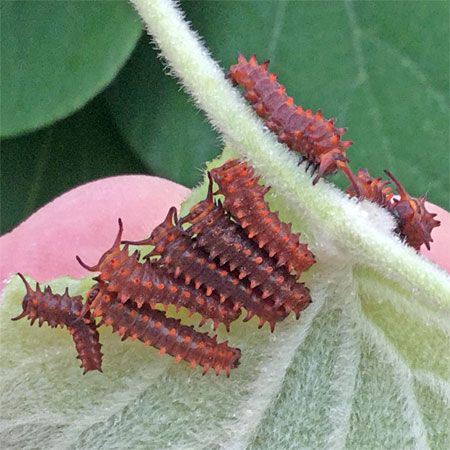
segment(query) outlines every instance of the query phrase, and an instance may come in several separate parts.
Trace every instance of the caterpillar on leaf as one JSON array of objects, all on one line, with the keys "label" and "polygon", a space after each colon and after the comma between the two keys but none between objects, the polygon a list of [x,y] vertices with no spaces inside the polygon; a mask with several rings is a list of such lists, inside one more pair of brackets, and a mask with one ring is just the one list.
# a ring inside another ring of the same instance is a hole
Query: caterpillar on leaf
[{"label": "caterpillar on leaf", "polygon": [[92,300],[98,303],[97,314],[103,318],[100,323],[112,327],[114,332],[118,332],[123,340],[130,338],[134,340],[138,339],[147,346],[152,346],[159,350],[160,354],[167,354],[173,356],[177,363],[184,359],[194,368],[197,364],[203,367],[203,374],[207,373],[210,368],[214,370],[217,376],[223,370],[229,378],[231,369],[238,367],[241,351],[237,348],[229,347],[227,342],[218,343],[216,336],[211,337],[206,333],[196,332],[193,327],[182,325],[180,320],[166,317],[164,312],[152,309],[145,305],[139,307],[133,302],[129,301],[124,304],[117,299],[117,294],[113,292],[106,292],[98,285],[96,294]]},{"label": "caterpillar on leaf", "polygon": [[388,186],[389,181],[371,177],[366,169],[359,169],[357,175],[354,175],[349,166],[345,163],[340,165],[341,169],[351,183],[346,191],[350,197],[356,197],[361,200],[366,199],[387,209],[395,218],[397,225],[397,232],[402,239],[409,245],[418,251],[423,244],[430,250],[430,243],[434,241],[431,236],[432,229],[440,225],[440,221],[435,219],[436,214],[428,211],[425,205],[426,197],[420,197],[416,198],[411,196],[394,176],[389,171],[385,170],[386,175],[391,179],[397,189],[398,197],[394,196],[392,188]]},{"label": "caterpillar on leaf", "polygon": [[47,287],[42,291],[38,282],[34,291],[21,273],[18,274],[24,283],[26,289],[26,293],[22,302],[22,313],[18,316],[11,319],[15,321],[25,317],[31,320],[30,326],[37,320],[40,327],[46,322],[50,327],[55,328],[59,326],[67,328],[73,339],[84,373],[94,370],[102,371],[101,368],[102,360],[101,345],[99,342],[99,336],[96,325],[89,312],[82,314],[83,305],[82,296],[70,297],[67,288],[63,295],[54,294],[51,288]]}]

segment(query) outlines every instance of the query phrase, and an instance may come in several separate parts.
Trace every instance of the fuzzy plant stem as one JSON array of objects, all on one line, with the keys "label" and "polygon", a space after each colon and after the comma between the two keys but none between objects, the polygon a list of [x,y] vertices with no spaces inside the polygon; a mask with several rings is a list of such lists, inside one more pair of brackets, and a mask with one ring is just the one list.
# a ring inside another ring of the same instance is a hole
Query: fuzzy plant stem
[{"label": "fuzzy plant stem", "polygon": [[320,236],[326,236],[347,250],[357,263],[363,264],[409,288],[424,294],[424,302],[428,297],[446,311],[450,310],[450,277],[443,271],[417,254],[373,221],[365,208],[348,199],[337,189],[323,180],[313,187],[310,175],[299,169],[297,157],[276,140],[273,135],[264,128],[262,123],[245,103],[242,97],[224,77],[224,72],[212,58],[196,33],[191,29],[175,3],[170,0],[131,0],[172,72],[180,81],[222,136],[229,146],[238,151],[241,156],[247,158],[289,210],[298,211],[299,217],[304,216],[309,223],[321,230]]}]

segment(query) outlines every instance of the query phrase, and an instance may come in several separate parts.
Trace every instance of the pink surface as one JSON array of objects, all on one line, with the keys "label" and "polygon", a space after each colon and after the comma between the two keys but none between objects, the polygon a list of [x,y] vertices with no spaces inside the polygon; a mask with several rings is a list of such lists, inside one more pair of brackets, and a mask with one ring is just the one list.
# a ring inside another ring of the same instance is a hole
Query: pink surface
[{"label": "pink surface", "polygon": [[433,242],[429,252],[423,245],[421,249],[421,254],[425,256],[432,261],[439,265],[450,273],[450,214],[445,210],[433,204],[427,203],[427,209],[431,212],[437,214],[436,219],[441,221],[441,225],[432,231]]},{"label": "pink surface", "polygon": [[124,226],[124,239],[137,240],[146,237],[153,228],[163,220],[170,206],[179,206],[190,191],[186,188],[170,181],[155,177],[130,175],[108,178],[88,183],[65,193],[36,212],[11,232],[0,237],[0,289],[10,275],[19,271],[31,276],[41,282],[65,275],[77,277],[85,276],[87,273],[75,259],[78,254],[88,264],[95,264],[102,253],[110,247],[118,230],[118,217],[122,219]]},{"label": "pink surface", "polygon": [[[67,192],[39,210],[11,232],[0,238],[0,290],[8,276],[19,271],[29,275],[42,282],[64,275],[79,277],[84,276],[88,273],[77,263],[74,256],[78,255],[88,264],[95,264],[104,251],[110,247],[118,230],[117,219],[122,218],[124,225],[124,239],[137,240],[146,237],[153,228],[163,220],[170,206],[179,206],[189,193],[188,189],[170,181],[155,177],[133,175],[114,177],[92,182]],[[442,225],[433,231],[434,241],[431,252],[423,250],[424,255],[450,272],[450,214],[444,210],[433,205],[428,206],[437,213]]]}]

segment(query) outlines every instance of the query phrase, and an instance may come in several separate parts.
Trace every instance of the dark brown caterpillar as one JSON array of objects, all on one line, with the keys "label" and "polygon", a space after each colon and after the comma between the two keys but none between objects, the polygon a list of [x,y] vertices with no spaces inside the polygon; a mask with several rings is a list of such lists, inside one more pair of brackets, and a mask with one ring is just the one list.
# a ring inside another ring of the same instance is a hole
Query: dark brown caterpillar
[{"label": "dark brown caterpillar", "polygon": [[385,171],[397,187],[397,191],[400,197],[399,199],[394,198],[391,210],[397,220],[400,236],[404,238],[406,242],[418,251],[423,243],[429,251],[430,243],[434,241],[431,236],[432,229],[440,225],[440,221],[434,219],[437,214],[429,212],[425,206],[426,197],[421,197],[415,198],[411,196],[389,171]]},{"label": "dark brown caterpillar", "polygon": [[257,114],[264,119],[267,127],[277,135],[280,142],[284,143],[292,150],[300,153],[303,158],[318,167],[318,172],[313,181],[314,185],[322,176],[334,173],[338,170],[337,161],[347,161],[346,150],[353,143],[349,141],[341,141],[341,137],[345,132],[346,128],[335,128],[333,119],[328,120],[323,117],[320,111],[314,114],[311,110],[305,110],[300,106],[295,105],[292,97],[287,96],[284,86],[278,83],[276,75],[267,72],[268,60],[259,66],[254,54],[247,62],[245,56],[239,55],[237,64],[232,66],[227,75],[234,83],[243,87],[246,92],[245,97],[252,105]]},{"label": "dark brown caterpillar", "polygon": [[432,229],[440,225],[439,221],[435,220],[436,214],[430,212],[426,209],[425,202],[425,197],[413,198],[389,171],[384,171],[396,186],[398,194],[400,198],[395,198],[391,188],[387,186],[389,182],[381,179],[371,177],[366,169],[359,169],[358,174],[355,176],[348,165],[344,163],[339,165],[351,184],[346,191],[350,197],[357,197],[361,200],[366,199],[387,209],[394,217],[397,223],[397,232],[404,241],[418,251],[423,244],[430,250],[430,243],[434,241],[431,236]]},{"label": "dark brown caterpillar", "polygon": [[299,234],[292,233],[290,224],[286,224],[280,220],[277,213],[270,211],[268,204],[264,199],[265,189],[254,189],[258,179],[254,174],[253,169],[243,161],[237,160],[230,160],[220,167],[211,170],[211,175],[214,181],[218,184],[220,193],[224,195],[224,207],[242,227],[249,238],[255,240],[259,247],[267,251],[270,258],[274,257],[277,262],[277,267],[286,267],[289,272],[294,271],[298,277],[316,261],[306,245],[299,242]]},{"label": "dark brown caterpillar", "polygon": [[37,282],[35,292],[31,287],[22,274],[18,274],[25,284],[26,292],[22,304],[23,312],[19,315],[11,320],[18,320],[24,317],[28,317],[31,321],[31,326],[37,319],[40,327],[43,323],[47,322],[50,327],[54,328],[58,326],[67,327],[74,341],[82,367],[85,373],[92,370],[99,370],[101,373],[102,354],[100,350],[99,335],[94,321],[89,312],[81,318],[81,312],[83,308],[82,296],[70,297],[67,288],[63,295],[54,294],[50,287],[46,287],[43,292]]},{"label": "dark brown caterpillar", "polygon": [[[203,374],[207,373],[211,367],[218,376],[224,370],[228,378],[232,369],[238,366],[241,353],[238,348],[229,347],[227,342],[217,343],[217,337],[210,338],[206,333],[199,333],[191,327],[183,325],[178,319],[167,318],[163,312],[149,308],[145,305],[139,308],[132,302],[122,303],[117,300],[115,293],[104,293],[100,288],[96,296],[100,297],[102,321],[101,323],[110,326],[121,335],[123,340],[128,338],[140,340],[144,345],[156,347],[162,354],[166,353],[176,358],[177,363],[185,359],[193,368],[198,364],[203,367]],[[105,296],[109,296],[109,300],[105,302]]]},{"label": "dark brown caterpillar", "polygon": [[289,311],[293,311],[298,318],[300,313],[311,301],[308,289],[301,283],[297,283],[295,278],[282,267],[276,267],[276,263],[248,237],[240,226],[231,220],[221,205],[214,202],[212,188],[213,188],[211,177],[208,192],[206,199],[193,206],[187,216],[183,218],[183,223],[188,223],[192,225],[187,231],[192,235],[196,235],[196,245],[206,250],[210,258],[214,259],[218,258],[221,266],[228,264],[230,271],[238,270],[240,279],[248,278],[252,289],[258,287],[263,299],[272,296],[276,308],[282,305]]},{"label": "dark brown caterpillar", "polygon": [[96,279],[103,282],[106,290],[117,293],[119,300],[123,303],[131,299],[140,307],[145,304],[154,307],[158,304],[162,304],[166,308],[171,304],[176,306],[177,310],[183,307],[189,310],[190,314],[197,312],[202,315],[201,326],[209,319],[213,319],[214,329],[222,322],[228,331],[231,323],[240,316],[240,307],[234,308],[230,302],[221,303],[216,295],[208,296],[190,286],[184,284],[168,275],[166,270],[151,261],[139,262],[139,254],[136,252],[128,257],[128,244],[121,251],[120,244],[123,228],[120,221],[119,232],[112,248],[105,252],[96,266],[90,267],[85,264],[78,258],[80,263],[89,270],[102,272]]},{"label": "dark brown caterpillar", "polygon": [[236,277],[209,259],[207,254],[200,249],[195,247],[191,238],[181,227],[176,218],[176,208],[171,208],[163,223],[155,228],[148,239],[137,242],[126,241],[127,244],[140,245],[155,245],[154,249],[148,256],[160,255],[161,259],[157,262],[176,277],[182,276],[187,284],[192,282],[196,289],[204,287],[207,296],[217,293],[221,303],[228,302],[232,304],[232,309],[237,310],[243,307],[247,310],[247,315],[244,321],[250,320],[255,314],[260,320],[260,328],[267,321],[273,331],[275,323],[285,318],[290,312],[284,308],[277,308],[272,298],[263,299],[251,288],[245,285]]}]

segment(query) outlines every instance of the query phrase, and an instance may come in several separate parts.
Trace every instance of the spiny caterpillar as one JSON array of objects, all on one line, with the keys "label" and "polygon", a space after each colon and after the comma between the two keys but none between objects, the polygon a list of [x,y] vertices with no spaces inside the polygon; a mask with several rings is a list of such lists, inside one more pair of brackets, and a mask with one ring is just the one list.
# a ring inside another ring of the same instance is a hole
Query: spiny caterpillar
[{"label": "spiny caterpillar", "polygon": [[116,300],[117,294],[103,291],[101,287],[97,286],[93,302],[97,302],[94,315],[102,317],[101,324],[111,326],[114,332],[118,332],[123,341],[129,337],[133,340],[138,339],[147,346],[152,346],[158,349],[160,354],[168,354],[174,357],[177,363],[185,359],[193,368],[198,364],[203,367],[203,374],[207,373],[211,367],[218,376],[223,369],[229,377],[231,369],[238,366],[241,353],[238,348],[229,347],[227,342],[218,343],[216,336],[211,337],[206,333],[196,332],[193,327],[182,325],[179,319],[169,318],[162,312],[151,308],[146,305],[139,307],[133,302],[122,303]]},{"label": "spiny caterpillar", "polygon": [[266,189],[258,184],[259,178],[255,176],[252,168],[246,163],[240,160],[230,160],[220,167],[211,170],[211,177],[219,187],[219,193],[224,196],[224,207],[244,230],[248,237],[256,242],[259,247],[267,251],[269,257],[275,258],[278,267],[286,266],[289,272],[294,271],[298,276],[315,262],[313,255],[304,244],[299,242],[299,235],[291,232],[291,225],[282,222],[279,218],[277,213],[272,212],[264,198]]},{"label": "spiny caterpillar", "polygon": [[100,350],[99,335],[94,321],[91,316],[90,312],[82,314],[83,305],[81,296],[74,297],[70,297],[67,288],[63,295],[54,294],[49,286],[42,291],[38,282],[34,291],[21,273],[18,274],[24,283],[26,289],[26,293],[23,299],[22,306],[23,311],[20,315],[11,319],[14,321],[27,317],[31,322],[32,326],[37,319],[40,328],[46,321],[50,327],[55,328],[59,326],[67,328],[72,336],[80,361],[85,373],[92,370],[97,370],[101,371],[102,355]]},{"label": "spiny caterpillar", "polygon": [[264,119],[267,127],[277,135],[279,141],[285,144],[292,150],[302,155],[301,163],[305,160],[317,170],[317,174],[313,180],[313,185],[322,177],[342,170],[351,183],[346,192],[352,197],[369,200],[389,210],[393,215],[397,223],[396,233],[409,245],[418,250],[424,244],[429,250],[432,230],[441,223],[433,218],[437,215],[426,210],[425,197],[415,198],[409,195],[404,188],[389,172],[385,171],[396,186],[400,199],[395,198],[388,183],[380,178],[372,178],[366,169],[360,169],[356,177],[350,170],[346,150],[353,143],[349,141],[341,141],[341,136],[346,132],[346,128],[335,128],[333,120],[324,119],[320,111],[315,114],[310,110],[305,110],[300,106],[295,106],[293,98],[288,96],[284,87],[277,82],[277,76],[267,71],[269,60],[259,65],[254,54],[248,60],[239,54],[237,64],[231,66],[227,75],[235,85],[241,86],[245,91],[245,97],[252,105],[257,114]]},{"label": "spiny caterpillar", "polygon": [[237,64],[231,66],[227,76],[234,82],[245,89],[245,97],[252,105],[258,115],[265,120],[266,126],[277,135],[279,141],[286,144],[290,149],[301,154],[302,158],[317,168],[317,174],[313,181],[314,185],[322,176],[334,173],[338,170],[337,161],[347,161],[346,150],[353,142],[340,140],[345,132],[346,128],[335,128],[333,119],[325,119],[320,111],[314,113],[309,109],[305,110],[300,106],[296,106],[292,97],[287,96],[285,87],[278,83],[276,75],[267,71],[269,60],[259,65],[254,54],[247,60],[243,55],[239,55]]},{"label": "spiny caterpillar", "polygon": [[183,283],[168,274],[166,269],[150,261],[139,262],[140,257],[138,251],[128,256],[128,243],[124,245],[122,250],[120,245],[123,229],[121,221],[119,221],[119,232],[111,248],[102,255],[97,265],[91,267],[87,265],[77,256],[78,260],[83,267],[92,272],[101,272],[95,279],[103,282],[106,290],[117,294],[117,299],[123,303],[131,300],[140,308],[145,304],[151,307],[162,305],[166,310],[169,305],[176,305],[177,309],[186,308],[191,315],[196,312],[202,315],[201,326],[209,319],[213,319],[214,329],[218,327],[219,323],[223,323],[228,331],[232,321],[236,320],[240,314],[240,309],[233,309],[231,304],[222,304],[216,295],[207,296],[197,289]]},{"label": "spiny caterpillar", "polygon": [[[42,293],[39,288],[33,293],[28,286],[23,305],[24,311],[17,319],[28,316],[33,320],[47,321],[52,326],[59,324],[67,326],[73,335],[85,371],[101,369],[101,354],[94,318],[101,318],[99,325],[109,325],[124,338],[136,339],[174,357],[178,361],[185,360],[193,366],[201,365],[205,374],[211,367],[218,374],[223,371],[229,376],[232,369],[238,366],[241,354],[239,350],[184,325],[178,320],[166,316],[167,306],[174,305],[176,309],[187,308],[190,314],[197,313],[201,316],[200,325],[211,319],[215,330],[222,322],[226,329],[246,311],[244,322],[257,315],[260,329],[267,321],[272,332],[277,322],[282,321],[292,312],[297,319],[311,301],[309,291],[297,278],[316,261],[305,244],[299,243],[299,235],[292,233],[290,226],[279,219],[277,214],[271,212],[264,196],[268,189],[260,184],[252,169],[242,161],[232,160],[211,172],[207,198],[192,207],[186,216],[178,219],[175,208],[171,208],[163,222],[154,229],[148,238],[138,242],[122,241],[123,225],[119,218],[119,231],[111,248],[106,251],[95,265],[89,266],[77,256],[79,263],[87,270],[98,273],[94,279],[96,283],[87,294],[87,300],[83,305],[81,297],[69,297],[67,292],[62,296],[55,294],[48,288]],[[153,250],[142,258],[139,251],[128,254],[131,245],[153,245]],[[212,180],[217,180],[220,192],[225,195],[224,204],[214,202]]]},{"label": "spiny caterpillar", "polygon": [[351,184],[346,191],[350,197],[356,197],[361,200],[366,199],[388,210],[393,216],[397,224],[397,232],[402,239],[409,245],[418,251],[423,243],[429,251],[430,243],[434,241],[431,236],[432,229],[440,225],[440,221],[433,219],[437,215],[429,212],[426,208],[425,203],[425,197],[416,198],[411,196],[391,173],[386,170],[385,172],[392,181],[396,187],[399,198],[395,197],[392,191],[392,188],[388,186],[389,182],[380,178],[372,178],[366,169],[359,169],[356,177],[347,164],[342,164],[341,168]]},{"label": "spiny caterpillar", "polygon": [[188,231],[192,236],[196,235],[196,245],[206,250],[211,257],[219,261],[220,266],[227,266],[231,272],[238,272],[238,279],[248,279],[251,289],[258,288],[263,299],[273,295],[275,307],[283,305],[298,316],[300,312],[310,301],[309,290],[301,283],[296,282],[296,277],[290,273],[286,267],[278,267],[271,257],[254,242],[246,237],[245,232],[225,211],[221,203],[215,203],[213,197],[213,183],[210,176],[207,198],[192,207],[189,213],[182,221],[192,224]]}]

